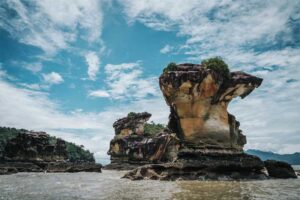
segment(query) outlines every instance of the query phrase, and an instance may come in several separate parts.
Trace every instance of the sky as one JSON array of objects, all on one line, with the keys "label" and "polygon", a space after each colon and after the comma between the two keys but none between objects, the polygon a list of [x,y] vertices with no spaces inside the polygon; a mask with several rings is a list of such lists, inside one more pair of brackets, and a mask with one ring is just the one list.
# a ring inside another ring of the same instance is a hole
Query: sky
[{"label": "sky", "polygon": [[197,63],[209,57],[220,56],[228,63],[231,71],[243,71],[264,78],[263,84],[243,100],[236,98],[229,106],[229,112],[235,115],[241,123],[241,128],[247,137],[246,149],[252,148],[280,153],[300,152],[300,0],[247,1],[155,0],[62,0],[53,2],[52,0],[0,0],[0,126],[6,126],[46,132],[50,134],[84,146],[94,153],[97,161],[105,164],[110,161],[107,153],[110,141],[115,134],[111,124],[131,111],[136,112],[148,111],[153,114],[150,120],[159,123],[167,124],[169,112],[158,85],[158,78],[165,66],[170,62],[182,63],[186,62]]}]

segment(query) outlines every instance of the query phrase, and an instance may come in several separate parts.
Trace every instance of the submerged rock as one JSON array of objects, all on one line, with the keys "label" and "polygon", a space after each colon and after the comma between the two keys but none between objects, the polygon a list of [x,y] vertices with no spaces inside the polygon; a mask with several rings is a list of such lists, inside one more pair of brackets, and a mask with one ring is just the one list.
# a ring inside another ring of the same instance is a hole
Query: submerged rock
[{"label": "submerged rock", "polygon": [[55,162],[45,162],[41,161],[33,162],[13,162],[9,161],[11,162],[0,162],[0,174],[10,174],[20,172],[50,172],[48,173],[57,172],[101,172],[102,166],[103,165],[99,164],[87,162],[78,163],[74,162],[65,162],[61,161]]},{"label": "submerged rock", "polygon": [[103,165],[95,163],[87,162],[76,163],[72,162],[50,162],[45,166],[44,170],[48,172],[101,172],[102,166]]},{"label": "submerged rock", "polygon": [[7,167],[9,166],[1,167],[0,165],[0,175],[6,175],[13,174],[18,172],[16,168],[12,167]]},{"label": "submerged rock", "polygon": [[270,177],[277,178],[297,178],[297,176],[294,170],[291,165],[285,162],[272,160],[265,160],[264,163]]}]

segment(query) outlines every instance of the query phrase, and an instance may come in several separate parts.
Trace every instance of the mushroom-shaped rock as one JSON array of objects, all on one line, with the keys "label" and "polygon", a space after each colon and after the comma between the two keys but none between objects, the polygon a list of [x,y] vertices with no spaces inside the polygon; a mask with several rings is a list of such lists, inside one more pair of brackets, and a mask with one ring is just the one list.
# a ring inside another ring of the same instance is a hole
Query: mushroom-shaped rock
[{"label": "mushroom-shaped rock", "polygon": [[227,77],[215,70],[210,69],[198,64],[185,63],[177,65],[175,69],[171,71],[165,70],[159,79],[160,88],[165,98],[166,102],[170,107],[171,113],[169,119],[169,128],[177,134],[179,138],[183,140],[186,145],[196,148],[215,149],[229,149],[237,151],[242,151],[243,146],[246,142],[246,138],[239,128],[239,122],[235,120],[234,116],[228,113],[227,108],[230,101],[235,97],[239,96],[243,98],[250,93],[262,83],[262,79],[243,72],[232,72]]}]

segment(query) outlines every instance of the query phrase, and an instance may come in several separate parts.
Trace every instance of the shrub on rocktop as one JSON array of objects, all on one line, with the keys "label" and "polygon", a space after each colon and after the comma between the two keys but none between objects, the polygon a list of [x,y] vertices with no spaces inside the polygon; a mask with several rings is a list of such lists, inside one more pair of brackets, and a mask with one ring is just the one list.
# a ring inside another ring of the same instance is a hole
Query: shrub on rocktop
[{"label": "shrub on rocktop", "polygon": [[153,136],[157,135],[163,131],[166,127],[162,124],[155,124],[152,120],[151,123],[146,123],[144,127],[144,135],[147,136]]},{"label": "shrub on rocktop", "polygon": [[230,72],[228,66],[223,60],[221,57],[215,57],[207,59],[206,59],[201,62],[202,66],[208,69],[210,69],[216,71],[216,72],[221,74],[223,77],[228,78],[230,77]]},{"label": "shrub on rocktop", "polygon": [[177,66],[176,63],[172,62],[168,64],[166,68],[164,68],[163,72],[166,72],[173,71],[177,70]]},{"label": "shrub on rocktop", "polygon": [[127,115],[127,117],[132,118],[135,116],[136,116],[137,113],[133,112],[129,112]]}]

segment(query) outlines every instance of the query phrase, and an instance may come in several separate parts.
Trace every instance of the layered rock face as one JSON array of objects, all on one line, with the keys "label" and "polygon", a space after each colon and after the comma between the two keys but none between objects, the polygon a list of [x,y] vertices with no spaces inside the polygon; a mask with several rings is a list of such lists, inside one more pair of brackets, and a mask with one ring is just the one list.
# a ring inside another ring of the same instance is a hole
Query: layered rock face
[{"label": "layered rock face", "polygon": [[157,163],[162,162],[173,161],[176,157],[179,146],[179,141],[175,134],[173,134],[169,131],[167,129],[163,129],[159,132],[154,135],[147,135],[144,130],[145,125],[151,116],[150,113],[145,112],[143,113],[129,113],[127,117],[122,118],[116,121],[113,125],[115,132],[115,137],[111,140],[110,144],[110,148],[108,153],[111,157],[111,164],[104,167],[107,169],[117,169],[121,170],[128,169],[132,169],[138,166],[149,163]]},{"label": "layered rock face", "polygon": [[4,155],[4,160],[25,161],[60,161],[67,160],[68,158],[65,141],[61,139],[57,139],[52,145],[50,142],[50,136],[44,132],[30,132],[26,133],[21,133],[15,138],[9,141],[5,148]]},{"label": "layered rock face", "polygon": [[94,160],[90,161],[86,161],[78,160],[78,162],[70,162],[68,154],[67,146],[67,142],[61,139],[57,139],[50,136],[44,132],[35,132],[31,131],[21,130],[16,137],[9,140],[5,146],[4,150],[2,150],[0,158],[0,174],[8,174],[20,172],[78,172],[82,171],[95,172],[101,172],[102,164],[96,164]]},{"label": "layered rock face", "polygon": [[132,180],[148,179],[161,180],[233,180],[279,178],[296,178],[295,173],[291,166],[286,163],[270,162],[265,163],[256,156],[245,154],[243,151],[243,147],[246,142],[246,138],[239,128],[239,123],[234,116],[228,113],[227,108],[230,101],[235,97],[239,96],[244,98],[262,83],[262,79],[242,72],[233,72],[226,76],[218,70],[212,70],[197,64],[183,64],[174,66],[170,70],[165,70],[159,79],[160,87],[167,103],[170,107],[170,113],[168,126],[171,131],[176,133],[181,143],[177,153],[176,159],[172,162],[157,164],[150,164],[139,167],[125,174],[124,178],[128,178]]},{"label": "layered rock face", "polygon": [[243,98],[250,93],[262,83],[262,79],[242,72],[235,72],[231,73],[229,78],[222,76],[216,72],[196,64],[180,64],[175,71],[164,72],[159,79],[160,87],[167,103],[170,107],[171,113],[170,115],[169,128],[173,131],[177,133],[178,137],[182,139],[186,145],[196,148],[209,149],[220,149],[241,152],[244,144],[246,143],[246,139],[239,127],[239,123],[234,116],[228,113],[227,108],[230,101],[234,98],[239,96]]},{"label": "layered rock face", "polygon": [[237,180],[260,179],[265,179],[268,177],[264,171],[264,164],[258,157],[245,154],[237,154],[233,157],[232,154],[227,154],[213,153],[207,154],[191,152],[188,154],[180,154],[176,162],[161,164],[155,164],[142,166],[135,169],[125,174],[124,178],[128,178],[132,180],[150,179],[155,180]]}]

